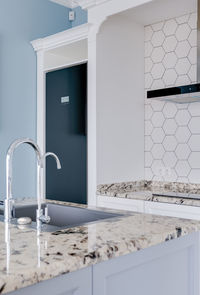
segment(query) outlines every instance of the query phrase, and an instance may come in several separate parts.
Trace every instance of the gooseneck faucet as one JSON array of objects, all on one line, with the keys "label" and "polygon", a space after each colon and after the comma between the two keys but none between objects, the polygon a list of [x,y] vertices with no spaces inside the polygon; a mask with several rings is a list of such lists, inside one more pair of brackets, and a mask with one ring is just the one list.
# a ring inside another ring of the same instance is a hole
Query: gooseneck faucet
[{"label": "gooseneck faucet", "polygon": [[[18,139],[13,142],[10,146],[7,152],[6,161],[6,196],[5,203],[4,218],[5,222],[10,222],[14,216],[14,200],[12,196],[12,169],[13,155],[16,148],[22,144],[27,144],[31,146],[35,150],[37,157],[37,182],[38,184],[37,191],[38,212],[42,213],[41,206],[41,176],[40,176],[42,165],[42,157],[40,149],[38,145],[32,140],[28,138],[23,138],[25,139]],[[39,215],[38,218],[40,217]]]},{"label": "gooseneck faucet", "polygon": [[[60,161],[58,157],[55,153],[49,152],[48,152],[44,154],[41,159],[41,166],[39,168],[39,173],[38,171],[40,181],[41,181],[42,173],[42,167],[44,170],[45,166],[45,161],[48,156],[50,156],[54,158],[56,162],[57,166],[57,169],[61,169],[61,165]],[[42,209],[38,207],[38,211],[37,209],[36,213],[38,220],[42,222],[43,223],[49,223],[50,221],[50,217],[48,215],[48,207],[45,208],[45,214],[43,214],[43,210]]]}]

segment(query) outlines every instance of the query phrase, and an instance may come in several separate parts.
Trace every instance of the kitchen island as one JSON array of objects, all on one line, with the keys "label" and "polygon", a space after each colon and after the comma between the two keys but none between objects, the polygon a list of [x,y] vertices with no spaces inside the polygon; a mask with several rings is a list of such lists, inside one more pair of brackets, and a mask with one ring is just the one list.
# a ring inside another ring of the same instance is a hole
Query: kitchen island
[{"label": "kitchen island", "polygon": [[[10,247],[9,252],[5,241],[5,232],[4,223],[0,221],[0,294],[16,291],[12,294],[41,294],[45,293],[57,295],[63,294],[88,295],[104,295],[133,294],[133,287],[137,295],[149,294],[176,295],[199,295],[199,235],[200,221],[182,219],[130,212],[122,217],[84,225],[51,233],[45,232],[38,236],[33,228],[21,229],[14,225],[10,226]],[[69,203],[64,204],[68,206],[77,206]]]}]

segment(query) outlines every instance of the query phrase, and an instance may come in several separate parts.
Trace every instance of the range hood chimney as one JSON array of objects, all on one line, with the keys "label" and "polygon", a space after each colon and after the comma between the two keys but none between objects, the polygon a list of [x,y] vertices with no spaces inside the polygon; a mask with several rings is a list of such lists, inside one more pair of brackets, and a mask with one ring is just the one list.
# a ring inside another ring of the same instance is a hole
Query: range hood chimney
[{"label": "range hood chimney", "polygon": [[147,91],[147,98],[149,99],[165,101],[170,101],[176,103],[183,103],[200,102],[200,0],[197,0],[197,20],[198,18],[197,25],[197,81],[199,81],[195,84],[192,84],[167,88],[153,90]]}]

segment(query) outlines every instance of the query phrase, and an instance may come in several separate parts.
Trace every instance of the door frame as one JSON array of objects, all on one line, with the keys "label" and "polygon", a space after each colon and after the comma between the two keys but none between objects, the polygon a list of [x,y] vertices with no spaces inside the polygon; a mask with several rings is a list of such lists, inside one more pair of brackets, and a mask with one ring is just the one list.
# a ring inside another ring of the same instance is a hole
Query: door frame
[{"label": "door frame", "polygon": [[[37,55],[37,136],[37,142],[43,154],[46,152],[46,73],[52,71],[73,66],[87,62],[89,64],[89,59],[80,59],[73,62],[66,63],[60,66],[52,66],[51,68],[45,69],[45,56],[50,50],[84,40],[87,40],[88,45],[88,37],[91,26],[90,24],[85,24],[75,28],[70,29],[42,39],[38,39],[31,42],[33,48]],[[93,99],[89,97],[90,93],[89,88],[89,82],[91,75],[89,72],[90,67],[88,67],[88,75],[87,82],[88,80],[87,108],[87,122],[90,122],[87,126],[87,198],[87,205],[96,205],[96,128],[92,128],[96,125],[96,104]],[[44,171],[41,183],[42,189],[42,196],[45,200],[45,193],[46,176]]]}]

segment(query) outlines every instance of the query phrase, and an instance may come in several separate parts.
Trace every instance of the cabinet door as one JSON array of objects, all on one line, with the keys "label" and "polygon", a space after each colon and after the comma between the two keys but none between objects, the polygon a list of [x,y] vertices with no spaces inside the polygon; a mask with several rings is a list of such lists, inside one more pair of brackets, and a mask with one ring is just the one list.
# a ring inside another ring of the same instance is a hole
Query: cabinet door
[{"label": "cabinet door", "polygon": [[166,295],[199,295],[199,233],[195,233],[190,235],[177,239],[166,242],[162,244],[139,251],[95,265],[93,275],[93,295]]},{"label": "cabinet door", "polygon": [[158,215],[174,217],[189,219],[193,219],[200,220],[200,207],[190,206],[180,205],[164,203],[156,202],[148,202],[146,201],[144,206],[145,208],[145,213]]},{"label": "cabinet door", "polygon": [[37,295],[41,294],[56,295],[92,295],[92,268],[90,267],[91,268],[86,268],[82,270],[63,275],[56,278],[39,283],[32,286],[21,289],[11,293],[8,294],[13,295]]},{"label": "cabinet door", "polygon": [[128,199],[124,198],[110,197],[97,195],[97,206],[106,208],[122,210],[138,212],[144,212],[144,201],[140,200]]}]

